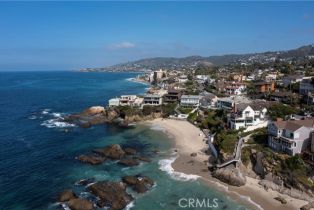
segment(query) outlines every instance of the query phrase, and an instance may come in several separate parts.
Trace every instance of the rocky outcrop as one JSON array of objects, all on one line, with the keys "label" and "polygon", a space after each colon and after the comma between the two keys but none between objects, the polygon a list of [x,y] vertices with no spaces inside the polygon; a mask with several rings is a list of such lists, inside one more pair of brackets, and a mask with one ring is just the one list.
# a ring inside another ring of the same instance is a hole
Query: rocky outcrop
[{"label": "rocky outcrop", "polygon": [[148,115],[141,115],[137,114],[133,115],[126,115],[124,119],[124,122],[128,124],[129,123],[139,122],[144,121],[152,120],[157,118],[161,118],[162,117],[162,113],[160,112],[154,112]]},{"label": "rocky outcrop", "polygon": [[147,157],[139,156],[141,157],[137,157],[138,160],[146,162],[151,162],[151,160]]},{"label": "rocky outcrop", "polygon": [[135,155],[137,152],[135,149],[131,148],[125,148],[124,150],[127,155]]},{"label": "rocky outcrop", "polygon": [[258,182],[260,183],[259,184],[265,188],[267,191],[267,189],[271,189],[278,192],[282,194],[285,194],[297,199],[306,200],[310,202],[313,202],[314,200],[314,198],[308,194],[306,192],[302,191],[292,188],[290,189],[283,186],[280,186],[271,181],[266,180],[262,180]]},{"label": "rocky outcrop", "polygon": [[119,144],[114,144],[112,145],[111,145],[101,149],[98,149],[92,150],[96,153],[104,157],[106,157],[112,159],[120,159],[124,157],[126,153],[125,152],[121,147]]},{"label": "rocky outcrop", "polygon": [[197,153],[191,153],[190,156],[192,157],[196,157],[197,155]]},{"label": "rocky outcrop", "polygon": [[245,185],[246,181],[246,179],[245,175],[243,175],[239,168],[237,168],[231,165],[228,166],[223,168],[220,168],[213,171],[212,176],[224,182],[234,186],[241,186]]},{"label": "rocky outcrop", "polygon": [[265,176],[265,170],[263,164],[263,160],[264,156],[262,152],[258,152],[252,156],[256,157],[255,158],[255,164],[253,168],[254,172],[260,176],[262,178],[266,177]]},{"label": "rocky outcrop", "polygon": [[77,197],[73,191],[71,190],[66,190],[64,191],[59,194],[58,201],[61,202],[66,202],[72,199],[78,198]]},{"label": "rocky outcrop", "polygon": [[79,155],[81,156],[77,157],[77,159],[84,163],[86,163],[94,165],[100,164],[106,160],[106,158],[105,157],[101,157],[93,155]]},{"label": "rocky outcrop", "polygon": [[314,209],[314,202],[311,202],[301,207],[300,210],[309,210]]},{"label": "rocky outcrop", "polygon": [[104,111],[106,111],[104,107],[100,106],[95,106],[91,107],[85,110],[80,114],[83,115],[87,116],[101,114],[106,112]]},{"label": "rocky outcrop", "polygon": [[88,187],[88,190],[93,194],[99,198],[97,205],[101,208],[108,206],[110,210],[117,210],[124,209],[133,199],[133,197],[126,192],[126,186],[123,182],[119,182],[101,181],[103,182],[98,182]]},{"label": "rocky outcrop", "polygon": [[122,181],[128,185],[132,187],[132,189],[138,193],[143,193],[150,189],[154,184],[154,181],[148,177],[144,176],[143,177],[139,176],[126,176],[122,178]]},{"label": "rocky outcrop", "polygon": [[280,201],[278,202],[281,202],[281,204],[287,204],[287,203],[286,199],[281,196],[278,196],[273,199]]},{"label": "rocky outcrop", "polygon": [[139,164],[138,160],[134,159],[122,159],[124,160],[120,160],[118,163],[118,164],[126,166],[135,166],[139,165]]},{"label": "rocky outcrop", "polygon": [[77,199],[73,199],[68,202],[68,205],[71,210],[94,210],[93,204],[89,201],[85,199],[79,198],[75,198]]},{"label": "rocky outcrop", "polygon": [[152,112],[148,114],[143,114],[142,110],[136,109],[132,110],[132,112],[128,113],[124,113],[124,111],[117,108],[105,108],[101,106],[94,106],[87,109],[80,113],[74,114],[69,115],[64,118],[64,121],[77,124],[82,127],[87,128],[93,125],[108,123],[116,123],[122,126],[127,126],[132,123],[137,122],[149,120],[162,117],[162,112],[156,112],[152,111]]},{"label": "rocky outcrop", "polygon": [[84,179],[80,180],[75,183],[76,185],[80,185],[85,186],[89,184],[94,182],[95,180],[92,178],[88,179]]}]

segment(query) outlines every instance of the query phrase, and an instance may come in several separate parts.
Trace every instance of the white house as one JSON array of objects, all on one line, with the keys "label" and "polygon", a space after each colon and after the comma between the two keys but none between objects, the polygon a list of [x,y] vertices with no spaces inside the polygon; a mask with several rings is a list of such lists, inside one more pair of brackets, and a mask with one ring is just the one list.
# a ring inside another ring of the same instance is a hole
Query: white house
[{"label": "white house", "polygon": [[296,154],[301,153],[307,149],[310,143],[311,132],[314,132],[314,118],[310,118],[308,119],[301,120],[285,121],[281,121],[273,122],[268,125],[268,146],[274,150],[286,153],[292,156]]},{"label": "white house", "polygon": [[154,105],[159,106],[157,105],[162,105],[162,96],[155,94],[147,94],[144,96],[143,103],[145,105]]},{"label": "white house", "polygon": [[140,98],[135,95],[121,95],[120,98],[113,98],[109,100],[109,107],[118,106],[141,106],[143,99],[144,98]]},{"label": "white house", "polygon": [[113,98],[109,100],[109,107],[119,106],[120,104],[120,99],[118,98]]},{"label": "white house", "polygon": [[200,102],[200,100],[202,97],[198,95],[182,95],[180,101],[180,106],[183,107],[195,107],[199,106]]},{"label": "white house", "polygon": [[120,106],[129,106],[133,105],[134,102],[137,97],[136,95],[121,95],[120,100]]},{"label": "white house", "polygon": [[181,83],[185,83],[189,80],[188,79],[186,75],[182,75],[178,77],[178,82]]},{"label": "white house", "polygon": [[266,116],[267,110],[266,106],[259,104],[251,103],[253,104],[248,104],[242,103],[244,104],[236,104],[232,113],[228,115],[228,124],[231,129],[235,129],[237,130],[241,128],[245,128],[246,130],[247,131],[262,127],[266,127],[267,125],[268,120]]}]

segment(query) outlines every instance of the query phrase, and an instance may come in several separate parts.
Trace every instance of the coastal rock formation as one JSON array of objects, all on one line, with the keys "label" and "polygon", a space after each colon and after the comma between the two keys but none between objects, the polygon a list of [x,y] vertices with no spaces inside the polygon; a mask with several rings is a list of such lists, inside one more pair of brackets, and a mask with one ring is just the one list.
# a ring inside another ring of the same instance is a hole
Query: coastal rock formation
[{"label": "coastal rock formation", "polygon": [[146,162],[151,162],[151,160],[147,157],[139,156],[141,157],[137,157],[138,160]]},{"label": "coastal rock formation", "polygon": [[241,186],[245,185],[246,181],[246,178],[242,173],[239,168],[237,168],[231,165],[228,166],[224,168],[216,169],[217,170],[213,171],[212,176],[218,179],[231,185],[237,186]]},{"label": "coastal rock formation", "polygon": [[124,160],[120,160],[118,163],[118,164],[126,166],[135,166],[139,165],[139,164],[138,160],[134,159],[122,159]]},{"label": "coastal rock formation", "polygon": [[96,153],[102,156],[112,159],[120,159],[124,157],[126,153],[125,152],[121,147],[119,144],[115,144],[111,145],[101,149],[98,149],[92,150]]},{"label": "coastal rock formation", "polygon": [[66,202],[73,199],[77,198],[77,197],[73,191],[71,190],[66,190],[62,192],[59,194],[59,196],[58,201],[61,202]]},{"label": "coastal rock formation", "polygon": [[69,208],[72,210],[94,210],[93,204],[89,201],[85,199],[80,198],[77,198],[70,200],[68,203]]},{"label": "coastal rock formation", "polygon": [[253,156],[255,160],[255,164],[253,168],[254,172],[260,176],[262,178],[266,177],[265,176],[265,170],[263,164],[263,160],[264,156],[262,152],[258,152],[254,154],[253,155]]},{"label": "coastal rock formation", "polygon": [[101,106],[94,106],[92,107],[91,107],[87,109],[82,112],[82,115],[87,115],[85,116],[100,114],[105,112],[105,108]]},{"label": "coastal rock formation", "polygon": [[108,206],[110,210],[117,210],[124,209],[133,199],[133,197],[126,192],[126,185],[121,182],[100,181],[88,187],[88,190],[93,194],[99,198],[97,205],[102,208],[106,206]]},{"label": "coastal rock formation", "polygon": [[88,179],[84,179],[80,180],[75,183],[77,185],[81,185],[85,186],[89,184],[94,182],[95,180],[92,178]]},{"label": "coastal rock formation", "polygon": [[280,202],[282,203],[280,204],[287,204],[287,203],[286,199],[280,196],[276,197],[274,199],[279,201]]},{"label": "coastal rock formation", "polygon": [[125,110],[118,107],[105,108],[101,106],[93,106],[79,113],[69,115],[64,118],[64,121],[76,124],[82,127],[87,128],[93,125],[108,123],[115,123],[122,126],[127,126],[130,124],[137,122],[149,120],[162,117],[162,113],[160,110],[154,109],[144,111],[139,109],[132,108]]},{"label": "coastal rock formation", "polygon": [[128,185],[133,187],[131,188],[138,193],[143,193],[150,189],[154,184],[154,181],[148,177],[144,176],[143,177],[139,176],[126,176],[122,178],[122,181]]},{"label": "coastal rock formation", "polygon": [[260,183],[259,184],[265,188],[267,191],[267,189],[271,189],[280,193],[285,194],[298,199],[305,200],[310,201],[308,202],[313,202],[314,200],[314,198],[306,192],[298,190],[294,188],[292,188],[290,189],[283,186],[280,186],[271,181],[266,180],[262,180],[258,182]]},{"label": "coastal rock formation", "polygon": [[131,148],[125,148],[124,150],[127,155],[135,155],[137,152],[135,149]]},{"label": "coastal rock formation", "polygon": [[314,202],[311,202],[301,207],[300,210],[309,210],[314,209]]},{"label": "coastal rock formation", "polygon": [[80,155],[77,159],[84,163],[86,163],[94,165],[100,164],[106,160],[106,158],[93,155]]},{"label": "coastal rock formation", "polygon": [[192,157],[196,157],[197,155],[197,153],[191,153],[190,156]]}]

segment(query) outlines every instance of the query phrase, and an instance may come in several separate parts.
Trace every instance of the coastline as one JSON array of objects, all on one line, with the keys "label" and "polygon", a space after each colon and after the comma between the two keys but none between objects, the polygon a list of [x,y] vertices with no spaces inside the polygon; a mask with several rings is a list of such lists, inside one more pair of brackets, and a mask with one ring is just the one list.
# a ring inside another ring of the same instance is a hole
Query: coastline
[{"label": "coastline", "polygon": [[[161,127],[173,140],[175,144],[174,151],[177,151],[177,157],[172,164],[173,169],[175,171],[190,175],[196,175],[200,177],[204,183],[224,193],[231,198],[231,199],[252,209],[268,209],[285,210],[289,209],[293,210],[298,209],[309,202],[294,198],[269,189],[267,192],[263,187],[258,184],[259,180],[247,176],[247,182],[244,186],[238,187],[228,185],[210,176],[210,175],[207,169],[207,162],[208,156],[204,152],[207,147],[207,145],[204,140],[204,135],[200,129],[185,121],[180,121],[168,119],[156,119],[151,121],[145,122],[145,124],[157,126]],[[273,198],[280,196],[286,199],[287,204],[282,204]],[[192,158],[191,153],[197,153],[197,156],[193,157]]]},{"label": "coastline", "polygon": [[132,82],[143,84],[148,85],[150,85],[150,83],[142,79],[139,79],[135,77],[133,78],[128,78],[125,80]]}]

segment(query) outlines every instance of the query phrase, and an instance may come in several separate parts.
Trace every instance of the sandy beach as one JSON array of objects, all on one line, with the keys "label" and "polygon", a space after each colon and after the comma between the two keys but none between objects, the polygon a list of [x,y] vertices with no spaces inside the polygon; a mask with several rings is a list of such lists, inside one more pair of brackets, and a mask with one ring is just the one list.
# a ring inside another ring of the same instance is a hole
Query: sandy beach
[{"label": "sandy beach", "polygon": [[[258,184],[259,180],[248,177],[246,185],[241,187],[230,186],[216,179],[211,177],[207,169],[207,162],[208,156],[204,152],[207,147],[204,139],[204,135],[201,130],[188,122],[169,119],[157,119],[146,123],[159,126],[164,129],[167,134],[174,140],[176,149],[179,157],[173,162],[172,166],[175,171],[181,172],[187,174],[194,174],[200,176],[205,183],[216,189],[225,193],[234,200],[247,206],[251,209],[262,209],[269,210],[267,209],[285,210],[290,209],[292,210],[301,209],[299,208],[309,202],[297,199],[281,194],[272,190],[265,191],[263,187]],[[286,199],[287,204],[282,204],[278,201],[273,199],[279,195]],[[197,153],[197,156],[193,157],[192,158],[191,153]]]}]

